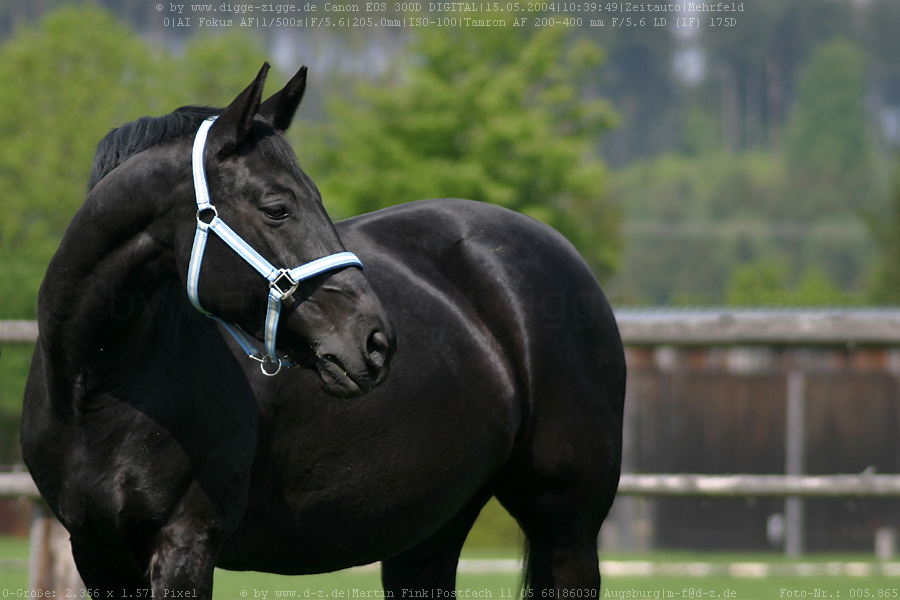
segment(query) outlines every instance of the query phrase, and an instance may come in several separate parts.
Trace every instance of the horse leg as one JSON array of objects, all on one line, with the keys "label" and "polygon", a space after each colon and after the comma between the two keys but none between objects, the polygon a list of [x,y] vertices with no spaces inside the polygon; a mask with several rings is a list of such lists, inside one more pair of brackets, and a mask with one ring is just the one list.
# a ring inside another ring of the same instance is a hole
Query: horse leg
[{"label": "horse leg", "polygon": [[151,587],[155,598],[175,597],[212,598],[213,575],[221,537],[210,532],[187,523],[177,521],[166,524],[155,538],[148,571]]},{"label": "horse leg", "polygon": [[533,590],[534,597],[543,597],[544,592],[565,589],[572,590],[597,591],[601,588],[597,549],[597,539],[601,525],[614,499],[619,470],[617,466],[611,466],[604,477],[606,483],[599,488],[582,486],[560,489],[550,486],[546,488],[525,488],[520,484],[498,489],[497,498],[518,522],[526,536],[525,586]]},{"label": "horse leg", "polygon": [[[518,522],[526,536],[527,544],[525,583],[533,589],[536,598],[559,589],[580,590],[589,594],[599,592],[600,578],[596,539],[615,497],[620,472],[621,452],[621,388],[613,386],[590,386],[576,376],[562,378],[567,385],[535,400],[532,430],[527,438],[503,468],[494,482],[494,492],[500,502]],[[624,368],[620,379],[624,383]]]},{"label": "horse leg", "polygon": [[382,582],[386,595],[396,597],[435,597],[439,591],[449,593],[456,591],[456,570],[460,552],[467,536],[478,515],[491,496],[489,492],[484,491],[480,493],[455,516],[433,535],[415,546],[382,561]]},{"label": "horse leg", "polygon": [[113,561],[72,541],[73,555],[80,575],[86,587],[94,598],[138,598],[150,596],[151,591],[154,598],[178,597],[211,598],[217,544],[213,544],[209,535],[198,533],[188,528],[169,524],[156,536],[149,566],[144,574],[138,566],[121,561]]},{"label": "horse leg", "polygon": [[130,598],[141,597],[141,593],[149,587],[136,565],[131,565],[119,563],[115,564],[99,554],[88,549],[72,540],[72,547],[73,557],[82,580],[93,598]]}]

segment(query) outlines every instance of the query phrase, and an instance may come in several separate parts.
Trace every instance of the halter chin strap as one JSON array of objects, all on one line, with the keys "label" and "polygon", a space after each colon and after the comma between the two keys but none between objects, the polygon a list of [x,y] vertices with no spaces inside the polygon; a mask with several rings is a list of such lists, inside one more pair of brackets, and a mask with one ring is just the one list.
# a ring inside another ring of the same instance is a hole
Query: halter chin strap
[{"label": "halter chin strap", "polygon": [[[201,124],[194,140],[192,151],[192,168],[197,208],[197,223],[187,277],[187,290],[190,301],[197,310],[219,321],[235,339],[249,357],[259,361],[262,372],[273,377],[283,368],[297,366],[285,357],[280,359],[276,354],[276,337],[282,302],[293,294],[301,281],[329,271],[350,266],[363,267],[361,262],[352,252],[342,252],[330,255],[291,269],[280,269],[273,266],[219,218],[215,207],[211,204],[204,163],[204,158],[207,135],[216,117],[210,117]],[[198,290],[201,267],[209,231],[215,233],[269,282],[268,304],[265,327],[265,353],[260,352],[253,344],[250,337],[235,324],[228,323],[205,310],[200,304]],[[268,361],[277,367],[273,372],[266,371],[265,365]]]}]

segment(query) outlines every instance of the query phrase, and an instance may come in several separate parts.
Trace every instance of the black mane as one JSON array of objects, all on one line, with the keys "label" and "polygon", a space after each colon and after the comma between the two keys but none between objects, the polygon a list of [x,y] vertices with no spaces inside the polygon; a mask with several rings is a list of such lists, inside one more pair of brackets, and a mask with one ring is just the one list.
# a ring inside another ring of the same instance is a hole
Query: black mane
[{"label": "black mane", "polygon": [[165,115],[156,117],[144,117],[111,130],[99,143],[96,150],[88,185],[88,192],[103,178],[127,159],[158,144],[186,135],[195,133],[199,126],[206,118],[221,113],[221,109],[209,107],[185,106]]},{"label": "black mane", "polygon": [[[222,109],[213,107],[185,106],[165,115],[156,117],[143,117],[112,130],[98,143],[87,188],[88,192],[102,179],[127,159],[156,145],[188,135],[194,135],[202,122],[211,116],[221,114]],[[298,166],[296,157],[290,145],[276,130],[270,123],[257,117],[253,124],[253,135],[264,158],[272,164],[279,164],[292,171],[297,178],[311,184]]]}]

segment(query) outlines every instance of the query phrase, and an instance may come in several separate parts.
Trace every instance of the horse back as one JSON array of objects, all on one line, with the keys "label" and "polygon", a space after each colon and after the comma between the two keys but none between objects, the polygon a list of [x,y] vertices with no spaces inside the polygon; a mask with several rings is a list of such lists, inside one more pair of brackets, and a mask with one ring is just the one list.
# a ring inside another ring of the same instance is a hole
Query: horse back
[{"label": "horse back", "polygon": [[554,428],[587,428],[595,438],[608,440],[602,462],[617,461],[625,387],[625,363],[621,340],[612,310],[591,270],[573,246],[561,234],[537,220],[492,204],[453,199],[442,199],[410,203],[339,223],[337,227],[347,247],[363,256],[369,280],[381,297],[396,296],[396,286],[389,283],[396,268],[408,271],[403,277],[419,277],[442,289],[453,288],[464,301],[460,308],[491,331],[507,360],[521,403],[521,421],[517,434],[517,445],[535,443],[535,424],[556,441],[565,436]]}]

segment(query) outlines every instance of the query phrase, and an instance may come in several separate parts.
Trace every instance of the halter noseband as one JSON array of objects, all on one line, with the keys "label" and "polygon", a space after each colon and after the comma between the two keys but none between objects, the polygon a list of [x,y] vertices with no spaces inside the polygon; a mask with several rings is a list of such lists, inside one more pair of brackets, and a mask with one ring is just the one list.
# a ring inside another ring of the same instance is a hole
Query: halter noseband
[{"label": "halter noseband", "polygon": [[[362,267],[361,261],[352,252],[342,252],[330,255],[291,269],[276,268],[257,252],[219,218],[215,207],[211,204],[204,163],[206,141],[209,130],[215,120],[215,116],[207,119],[200,126],[194,140],[192,151],[192,168],[197,208],[197,223],[187,275],[187,290],[190,301],[197,310],[219,321],[235,339],[249,357],[260,362],[260,368],[265,375],[274,376],[284,367],[297,366],[287,358],[276,357],[275,344],[282,300],[291,296],[296,290],[301,281],[329,271],[350,266]],[[198,288],[201,267],[209,231],[215,233],[269,282],[268,304],[265,327],[265,354],[254,347],[249,336],[235,325],[226,322],[203,309],[199,301]],[[266,361],[278,366],[271,374],[265,368]],[[200,216],[209,213],[213,216],[207,223]]]}]

